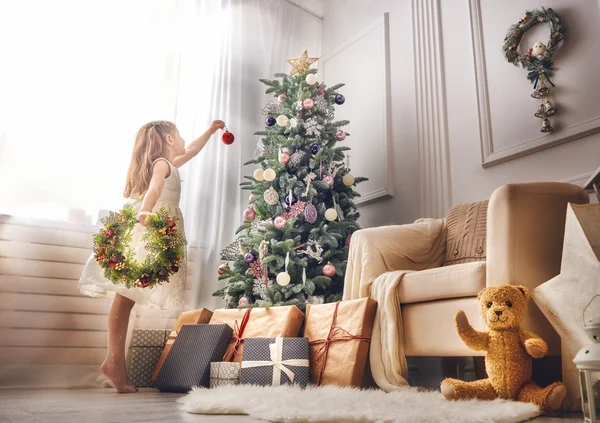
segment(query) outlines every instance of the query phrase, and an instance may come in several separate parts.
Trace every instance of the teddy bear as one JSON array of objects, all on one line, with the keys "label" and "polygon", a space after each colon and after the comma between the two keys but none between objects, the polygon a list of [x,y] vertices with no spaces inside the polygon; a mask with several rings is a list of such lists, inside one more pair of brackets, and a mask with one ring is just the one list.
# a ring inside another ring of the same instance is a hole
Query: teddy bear
[{"label": "teddy bear", "polygon": [[469,323],[464,311],[460,310],[455,315],[455,325],[459,335],[469,348],[479,351],[487,351],[485,366],[488,378],[471,382],[448,378],[441,383],[441,392],[447,400],[455,400],[473,398],[488,400],[496,398],[510,399],[533,403],[548,411],[556,411],[560,409],[567,393],[564,385],[558,381],[543,388],[531,381],[532,371],[532,358],[540,358],[546,355],[548,348],[546,342],[535,334],[520,327],[520,324],[525,317],[530,296],[526,287],[513,285],[499,285],[485,288],[478,294],[479,312],[489,329],[485,332],[475,330]]}]

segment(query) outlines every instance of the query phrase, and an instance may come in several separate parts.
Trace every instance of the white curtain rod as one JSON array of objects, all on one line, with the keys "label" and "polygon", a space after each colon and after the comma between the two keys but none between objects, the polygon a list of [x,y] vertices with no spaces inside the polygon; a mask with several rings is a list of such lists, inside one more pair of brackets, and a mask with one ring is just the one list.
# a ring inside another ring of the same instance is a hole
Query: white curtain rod
[{"label": "white curtain rod", "polygon": [[321,20],[323,20],[323,17],[310,10],[305,7],[293,2],[289,0],[281,0],[288,3],[304,11]]}]

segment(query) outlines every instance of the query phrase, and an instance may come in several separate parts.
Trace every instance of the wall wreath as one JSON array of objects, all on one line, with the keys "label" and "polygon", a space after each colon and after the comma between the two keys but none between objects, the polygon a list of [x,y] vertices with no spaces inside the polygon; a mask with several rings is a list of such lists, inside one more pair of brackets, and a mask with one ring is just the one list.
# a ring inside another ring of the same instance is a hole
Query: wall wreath
[{"label": "wall wreath", "polygon": [[[520,66],[528,71],[527,77],[534,86],[534,90],[530,97],[541,100],[541,104],[533,116],[543,119],[541,132],[552,132],[553,130],[548,117],[556,113],[556,108],[550,101],[550,88],[547,84],[554,87],[552,80],[554,69],[553,59],[564,38],[565,27],[560,18],[552,8],[542,8],[525,12],[525,17],[510,27],[504,41],[503,52],[506,59],[515,66]],[[518,46],[524,34],[535,25],[544,22],[548,23],[550,28],[550,38],[547,43],[537,42],[525,53],[519,53]]]}]

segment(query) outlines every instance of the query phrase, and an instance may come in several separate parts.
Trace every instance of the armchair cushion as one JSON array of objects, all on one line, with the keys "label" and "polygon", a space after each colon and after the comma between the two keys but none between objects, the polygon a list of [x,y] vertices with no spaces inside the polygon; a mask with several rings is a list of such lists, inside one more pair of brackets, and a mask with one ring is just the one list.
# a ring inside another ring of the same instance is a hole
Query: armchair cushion
[{"label": "armchair cushion", "polygon": [[477,202],[453,206],[449,211],[446,219],[447,227],[447,242],[444,266],[449,266],[457,264],[479,261],[484,261],[486,258],[486,231],[488,200]]},{"label": "armchair cushion", "polygon": [[482,261],[473,262],[412,272],[405,274],[402,281],[398,287],[398,292],[401,304],[405,304],[456,298],[465,297],[475,297],[480,291],[486,287],[486,262]]}]

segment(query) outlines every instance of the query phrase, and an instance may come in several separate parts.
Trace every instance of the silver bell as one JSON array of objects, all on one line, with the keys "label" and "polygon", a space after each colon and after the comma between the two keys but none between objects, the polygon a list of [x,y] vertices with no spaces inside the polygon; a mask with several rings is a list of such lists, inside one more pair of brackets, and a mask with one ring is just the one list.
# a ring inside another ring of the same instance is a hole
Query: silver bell
[{"label": "silver bell", "polygon": [[553,129],[551,125],[549,120],[546,118],[544,118],[541,130],[541,132],[547,133],[549,132],[553,132]]},{"label": "silver bell", "polygon": [[544,105],[545,107],[546,116],[550,116],[556,113],[556,109],[554,105],[549,101],[546,101]]},{"label": "silver bell", "polygon": [[539,109],[535,112],[534,116],[538,118],[542,119],[546,118],[546,110],[544,104],[540,104]]},{"label": "silver bell", "polygon": [[550,90],[547,87],[543,86],[539,86],[530,96],[536,99],[540,99],[548,95]]}]

